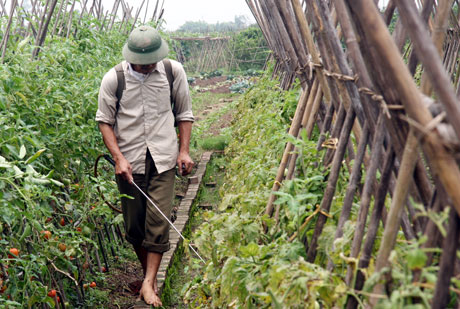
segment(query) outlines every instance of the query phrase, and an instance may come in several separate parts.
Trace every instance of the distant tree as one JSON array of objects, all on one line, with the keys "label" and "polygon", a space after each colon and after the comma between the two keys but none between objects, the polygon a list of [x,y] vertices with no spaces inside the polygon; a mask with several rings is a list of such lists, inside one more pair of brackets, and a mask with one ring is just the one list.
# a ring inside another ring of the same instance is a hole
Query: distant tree
[{"label": "distant tree", "polygon": [[234,17],[234,21],[224,22],[218,22],[214,24],[210,24],[204,21],[186,21],[183,25],[179,27],[178,32],[187,32],[194,33],[207,34],[215,32],[221,33],[238,31],[246,28],[250,25],[247,17],[243,15],[239,15]]}]

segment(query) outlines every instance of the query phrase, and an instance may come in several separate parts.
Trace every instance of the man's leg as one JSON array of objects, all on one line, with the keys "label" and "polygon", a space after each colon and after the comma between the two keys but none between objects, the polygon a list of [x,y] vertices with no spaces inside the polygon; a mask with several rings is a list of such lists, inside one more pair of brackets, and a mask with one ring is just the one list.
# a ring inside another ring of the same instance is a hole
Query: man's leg
[{"label": "man's leg", "polygon": [[140,295],[144,300],[148,304],[154,305],[155,307],[162,306],[162,302],[158,295],[157,286],[157,282],[156,277],[161,261],[163,253],[148,252],[147,257],[147,265],[146,274],[141,288]]},{"label": "man's leg", "polygon": [[141,245],[135,245],[133,246],[136,254],[141,264],[143,270],[143,274],[144,276],[146,275],[147,261],[147,250]]},{"label": "man's leg", "polygon": [[[121,200],[126,233],[126,239],[131,243],[142,266],[144,277],[146,272],[147,258],[147,252],[142,245],[142,242],[145,236],[145,214],[146,210],[145,197],[132,185],[120,177],[116,177],[117,182],[120,193],[134,197],[134,199],[129,199],[124,196]],[[141,174],[134,174],[133,177],[136,184],[144,191],[146,186],[145,179],[145,175]],[[128,283],[128,286],[134,294],[138,294],[143,282],[143,279]]]},{"label": "man's leg", "polygon": [[[146,273],[142,288],[141,293],[146,303],[156,306],[162,303],[158,296],[157,274],[161,261],[163,253],[169,250],[169,224],[159,212],[153,204],[147,203],[146,207],[145,238],[142,245],[148,251],[147,256],[147,264]],[[152,167],[147,191],[149,196],[155,204],[168,219],[170,217],[174,188],[175,173],[174,169],[158,174],[155,168]]]}]

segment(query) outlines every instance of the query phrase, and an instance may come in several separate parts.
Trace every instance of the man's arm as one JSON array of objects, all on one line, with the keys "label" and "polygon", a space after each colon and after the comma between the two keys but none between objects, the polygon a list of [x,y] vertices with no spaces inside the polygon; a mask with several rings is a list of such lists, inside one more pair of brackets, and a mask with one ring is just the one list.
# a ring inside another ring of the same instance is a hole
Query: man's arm
[{"label": "man's arm", "polygon": [[[177,159],[177,163],[179,170],[180,175],[186,175],[191,173],[194,163],[189,154],[189,147],[191,135],[192,123],[191,121],[178,121],[179,135],[179,154]],[[183,171],[183,165],[186,168]]]},{"label": "man's arm", "polygon": [[116,175],[120,175],[121,176],[131,184],[133,178],[132,175],[132,168],[130,164],[123,155],[120,150],[117,141],[114,131],[111,125],[99,121],[99,129],[102,134],[104,143],[111,154],[115,162],[115,171]]}]

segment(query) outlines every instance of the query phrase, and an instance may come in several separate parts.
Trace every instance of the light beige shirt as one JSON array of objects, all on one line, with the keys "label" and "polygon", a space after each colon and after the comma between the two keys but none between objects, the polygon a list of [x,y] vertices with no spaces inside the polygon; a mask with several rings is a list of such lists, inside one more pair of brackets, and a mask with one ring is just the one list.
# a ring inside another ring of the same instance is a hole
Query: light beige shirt
[{"label": "light beige shirt", "polygon": [[[145,161],[147,149],[149,149],[159,174],[175,167],[178,153],[178,148],[176,132],[174,126],[174,116],[171,109],[169,85],[163,63],[159,62],[153,72],[147,75],[143,82],[130,74],[128,62],[123,61],[123,66],[126,84],[126,88],[123,93],[118,112],[116,112],[116,91],[118,83],[115,69],[113,68],[106,73],[101,83],[98,100],[98,109],[96,115],[96,121],[106,123],[113,126],[115,135],[121,152],[130,163],[134,174],[145,174]],[[173,93],[176,109],[176,121],[194,121],[189,93],[189,89],[185,72],[182,66],[178,61],[171,60],[172,70],[174,76]]]}]

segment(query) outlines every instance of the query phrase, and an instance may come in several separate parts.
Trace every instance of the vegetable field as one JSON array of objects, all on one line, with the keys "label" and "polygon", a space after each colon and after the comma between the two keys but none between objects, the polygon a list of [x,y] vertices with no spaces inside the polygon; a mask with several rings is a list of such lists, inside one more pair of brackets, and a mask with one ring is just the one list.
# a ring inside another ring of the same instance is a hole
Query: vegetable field
[{"label": "vegetable field", "polygon": [[[191,153],[195,160],[205,150],[225,150],[211,160],[205,183],[217,187],[210,198],[208,188],[201,188],[194,206],[187,240],[174,259],[163,295],[166,306],[201,308],[457,308],[460,291],[459,227],[460,201],[459,139],[460,135],[460,64],[459,57],[460,13],[458,0],[437,1],[427,0],[354,1],[342,0],[246,0],[258,25],[227,33],[162,33],[172,48],[170,56],[183,62],[188,74],[197,122],[193,130]],[[118,197],[110,165],[102,162],[96,178],[92,166],[98,155],[106,151],[94,120],[100,81],[104,73],[121,60],[121,49],[132,27],[146,23],[161,29],[163,10],[161,1],[145,2],[136,10],[123,0],[114,1],[113,8],[105,9],[100,0],[79,2],[54,0],[21,3],[0,1],[1,50],[0,81],[0,308],[106,308],[129,307],[135,300],[122,302],[108,284],[119,270],[136,260],[124,238],[123,217],[109,209],[96,190],[97,186],[110,201]],[[205,266],[187,250],[190,241],[206,261]],[[178,288],[170,280],[182,282]]]}]

